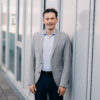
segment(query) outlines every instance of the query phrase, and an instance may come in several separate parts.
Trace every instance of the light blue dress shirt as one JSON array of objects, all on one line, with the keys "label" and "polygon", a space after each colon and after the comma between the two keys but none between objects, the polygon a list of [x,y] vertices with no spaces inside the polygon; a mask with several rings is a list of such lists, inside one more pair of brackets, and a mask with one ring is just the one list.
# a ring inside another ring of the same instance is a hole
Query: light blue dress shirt
[{"label": "light blue dress shirt", "polygon": [[52,35],[49,35],[45,33],[44,35],[43,44],[43,63],[42,70],[45,71],[52,71],[51,60],[52,52],[53,44],[55,36],[54,32]]}]

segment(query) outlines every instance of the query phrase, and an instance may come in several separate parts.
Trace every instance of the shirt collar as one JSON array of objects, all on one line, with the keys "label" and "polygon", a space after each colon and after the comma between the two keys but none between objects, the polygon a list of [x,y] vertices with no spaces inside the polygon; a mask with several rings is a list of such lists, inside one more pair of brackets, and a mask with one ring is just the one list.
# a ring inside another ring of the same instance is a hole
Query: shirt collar
[{"label": "shirt collar", "polygon": [[[55,34],[56,33],[52,33],[51,36],[54,36]],[[44,36],[49,34],[46,33],[43,34]]]}]

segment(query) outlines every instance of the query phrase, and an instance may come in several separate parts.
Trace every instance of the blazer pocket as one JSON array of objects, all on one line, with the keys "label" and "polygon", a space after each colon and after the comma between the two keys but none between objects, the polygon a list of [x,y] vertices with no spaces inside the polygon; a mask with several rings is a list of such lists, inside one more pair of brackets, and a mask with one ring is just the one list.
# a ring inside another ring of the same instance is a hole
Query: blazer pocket
[{"label": "blazer pocket", "polygon": [[62,72],[63,68],[62,66],[58,65],[57,68],[58,71],[61,72]]}]

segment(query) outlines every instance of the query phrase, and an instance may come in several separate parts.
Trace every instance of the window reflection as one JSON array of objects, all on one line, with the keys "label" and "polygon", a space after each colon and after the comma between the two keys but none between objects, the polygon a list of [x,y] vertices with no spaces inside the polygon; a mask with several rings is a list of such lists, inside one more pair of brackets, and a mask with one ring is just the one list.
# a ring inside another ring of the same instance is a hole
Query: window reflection
[{"label": "window reflection", "polygon": [[17,36],[18,40],[18,41],[22,41],[23,28],[23,4],[24,4],[23,0],[18,0],[18,24],[19,28],[18,31],[19,29],[18,34],[18,38]]},{"label": "window reflection", "polygon": [[2,61],[5,65],[5,59],[6,51],[5,53],[6,48],[5,50],[6,45],[5,41],[2,41]]},{"label": "window reflection", "polygon": [[21,48],[17,47],[17,80],[20,81],[21,81]]},{"label": "window reflection", "polygon": [[2,30],[1,28],[2,32],[2,63],[5,64],[6,54],[5,50],[6,52],[6,39],[7,25],[7,1],[5,0],[0,1],[2,2],[2,8],[1,6],[2,10],[2,13],[1,11],[2,17]]},{"label": "window reflection", "polygon": [[9,0],[9,31],[8,35],[9,41],[9,62],[8,60],[9,64],[9,69],[13,74],[14,72],[14,67],[15,53],[15,40],[16,26],[16,0]]}]

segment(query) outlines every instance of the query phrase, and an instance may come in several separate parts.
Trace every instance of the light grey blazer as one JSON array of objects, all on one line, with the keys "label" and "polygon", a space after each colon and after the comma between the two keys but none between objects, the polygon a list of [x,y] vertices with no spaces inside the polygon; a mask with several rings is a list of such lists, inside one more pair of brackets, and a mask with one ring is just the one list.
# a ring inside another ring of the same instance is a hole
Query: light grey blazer
[{"label": "light grey blazer", "polygon": [[[52,56],[51,63],[53,71],[53,77],[55,82],[57,86],[62,86],[66,88],[68,87],[69,79],[69,73],[71,66],[71,47],[70,40],[68,35],[55,29],[55,38],[52,51]],[[29,84],[36,84],[36,82],[38,82],[41,72],[42,63],[43,53],[43,33],[46,33],[44,29],[43,31],[37,33],[33,35],[32,39],[31,52],[30,63],[29,70],[30,68],[29,76],[30,80],[29,78]]]}]

